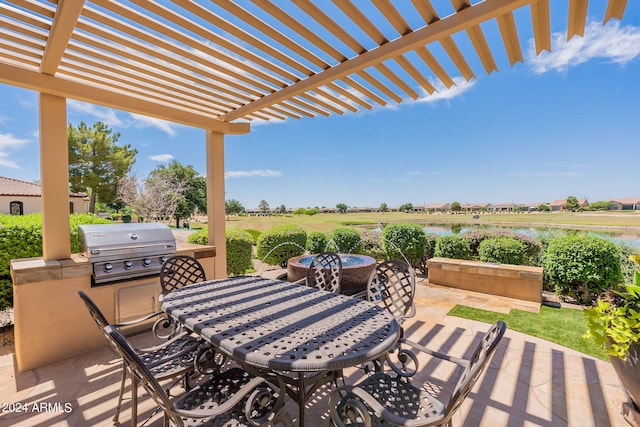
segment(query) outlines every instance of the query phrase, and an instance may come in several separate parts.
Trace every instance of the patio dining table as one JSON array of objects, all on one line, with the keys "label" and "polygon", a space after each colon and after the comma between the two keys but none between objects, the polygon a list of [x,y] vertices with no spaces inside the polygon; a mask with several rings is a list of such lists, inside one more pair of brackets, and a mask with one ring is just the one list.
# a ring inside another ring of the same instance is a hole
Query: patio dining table
[{"label": "patio dining table", "polygon": [[168,294],[163,298],[162,309],[188,329],[199,335],[221,353],[231,358],[249,371],[259,374],[270,372],[281,376],[287,385],[287,394],[296,401],[299,407],[299,425],[304,426],[304,409],[307,399],[322,385],[333,381],[342,375],[342,369],[382,358],[396,343],[400,335],[399,326],[391,314],[373,303],[284,281],[250,276],[243,276],[202,282],[181,288]]}]

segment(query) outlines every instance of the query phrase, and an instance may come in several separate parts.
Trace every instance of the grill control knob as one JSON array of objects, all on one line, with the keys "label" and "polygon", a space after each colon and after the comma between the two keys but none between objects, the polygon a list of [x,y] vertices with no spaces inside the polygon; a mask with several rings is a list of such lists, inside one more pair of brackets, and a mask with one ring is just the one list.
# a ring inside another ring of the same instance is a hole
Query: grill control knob
[{"label": "grill control knob", "polygon": [[133,262],[129,260],[128,260],[124,262],[124,265],[125,269],[131,269],[133,266]]},{"label": "grill control knob", "polygon": [[113,265],[110,263],[106,263],[103,267],[103,268],[105,272],[109,272],[113,269]]},{"label": "grill control knob", "polygon": [[151,265],[151,260],[149,258],[145,258],[143,261],[143,265],[146,267]]}]

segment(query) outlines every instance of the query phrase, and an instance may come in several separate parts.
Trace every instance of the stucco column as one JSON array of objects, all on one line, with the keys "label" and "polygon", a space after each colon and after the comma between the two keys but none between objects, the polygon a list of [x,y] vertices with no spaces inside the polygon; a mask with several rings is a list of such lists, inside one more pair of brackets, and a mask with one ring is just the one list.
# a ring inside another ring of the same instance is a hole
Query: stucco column
[{"label": "stucco column", "polygon": [[43,256],[45,260],[69,259],[71,254],[69,212],[69,179],[66,104],[66,98],[40,93],[39,98],[39,120],[40,160],[42,195],[43,239]]},{"label": "stucco column", "polygon": [[222,278],[227,277],[226,268],[226,249],[225,226],[225,198],[224,175],[224,135],[219,133],[208,130],[206,138],[207,176],[207,203],[208,225],[208,244],[216,246],[215,269],[215,278]]}]

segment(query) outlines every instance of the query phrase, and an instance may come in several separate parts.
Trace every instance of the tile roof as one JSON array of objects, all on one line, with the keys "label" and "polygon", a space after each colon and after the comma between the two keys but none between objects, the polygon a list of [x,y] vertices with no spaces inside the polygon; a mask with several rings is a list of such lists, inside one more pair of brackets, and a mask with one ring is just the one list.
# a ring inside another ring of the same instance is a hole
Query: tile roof
[{"label": "tile roof", "polygon": [[[0,196],[34,196],[41,197],[41,185],[36,183],[28,182],[6,177],[0,176]],[[69,192],[70,197],[86,197],[86,193],[77,193]]]}]

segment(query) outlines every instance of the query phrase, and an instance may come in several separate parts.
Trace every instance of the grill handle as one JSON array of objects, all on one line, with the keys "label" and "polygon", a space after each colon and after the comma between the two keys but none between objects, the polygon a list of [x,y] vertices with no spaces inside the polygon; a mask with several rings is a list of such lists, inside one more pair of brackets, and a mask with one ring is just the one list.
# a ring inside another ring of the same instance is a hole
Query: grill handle
[{"label": "grill handle", "polygon": [[[170,243],[165,243],[159,244],[155,244],[137,245],[133,246],[129,245],[123,249],[142,249],[157,248],[161,247],[166,249],[167,248],[175,248],[175,245]],[[95,248],[90,251],[92,255],[96,255],[105,252],[122,251],[123,247],[115,247],[111,248]]]}]

